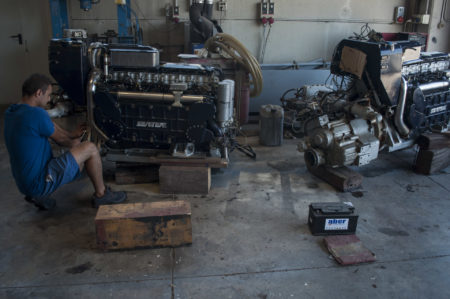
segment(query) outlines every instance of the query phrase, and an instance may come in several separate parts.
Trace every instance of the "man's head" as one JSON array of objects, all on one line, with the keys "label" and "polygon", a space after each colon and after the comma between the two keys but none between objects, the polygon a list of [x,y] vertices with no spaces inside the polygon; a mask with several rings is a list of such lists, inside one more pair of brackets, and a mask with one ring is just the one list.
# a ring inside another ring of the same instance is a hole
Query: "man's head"
[{"label": "man's head", "polygon": [[52,92],[52,83],[50,79],[44,75],[40,74],[34,74],[25,80],[22,86],[22,94],[23,98],[33,99],[35,103],[39,106],[45,106],[50,100],[50,95]]}]

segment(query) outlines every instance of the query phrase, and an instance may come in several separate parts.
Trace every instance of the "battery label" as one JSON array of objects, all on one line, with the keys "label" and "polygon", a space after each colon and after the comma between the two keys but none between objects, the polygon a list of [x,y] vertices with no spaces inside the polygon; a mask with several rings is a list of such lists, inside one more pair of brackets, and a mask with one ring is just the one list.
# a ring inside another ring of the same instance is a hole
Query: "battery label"
[{"label": "battery label", "polygon": [[331,219],[327,218],[325,222],[325,226],[324,230],[347,230],[348,228],[349,219],[347,218]]}]

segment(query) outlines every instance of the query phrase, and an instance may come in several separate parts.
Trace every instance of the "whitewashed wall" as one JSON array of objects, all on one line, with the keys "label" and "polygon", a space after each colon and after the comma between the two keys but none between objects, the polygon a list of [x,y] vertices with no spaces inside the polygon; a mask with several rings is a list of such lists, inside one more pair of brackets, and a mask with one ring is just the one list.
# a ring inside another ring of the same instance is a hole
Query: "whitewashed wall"
[{"label": "whitewashed wall", "polygon": [[[407,0],[382,0],[378,1],[358,0],[277,0],[275,21],[269,37],[264,63],[278,63],[292,61],[308,61],[319,58],[329,59],[335,46],[340,40],[360,31],[360,27],[367,22],[374,29],[381,32],[395,32],[402,31],[402,25],[392,24],[394,7],[406,4]],[[227,12],[221,15],[216,5],[214,11],[214,17],[221,21],[224,31],[233,35],[243,42],[254,54],[258,55],[261,43],[263,28],[258,19],[258,0],[227,0]],[[156,1],[140,0],[132,0],[132,8],[137,12],[144,30],[144,42],[164,46],[183,47],[183,26],[175,24],[165,17],[165,5],[172,5],[175,1],[163,0]],[[79,9],[79,1],[71,0],[70,5],[70,14],[72,27],[86,28],[91,33],[102,33],[109,29],[117,30],[116,9],[113,1],[102,0],[99,5],[94,5],[92,10],[85,12]],[[179,0],[181,21],[189,20],[188,9],[189,1]]]}]

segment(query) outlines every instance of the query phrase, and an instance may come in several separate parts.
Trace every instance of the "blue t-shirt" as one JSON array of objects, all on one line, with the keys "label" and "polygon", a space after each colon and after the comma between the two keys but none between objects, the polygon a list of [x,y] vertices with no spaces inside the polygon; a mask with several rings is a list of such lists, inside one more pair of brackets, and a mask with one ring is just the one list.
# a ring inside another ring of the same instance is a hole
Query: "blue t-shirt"
[{"label": "blue t-shirt", "polygon": [[45,186],[46,168],[47,164],[53,156],[50,144],[48,138],[54,133],[54,126],[47,112],[43,109],[39,107],[33,107],[26,104],[14,104],[9,107],[5,113],[5,118],[4,133],[6,146],[9,153],[12,172],[13,176],[20,191],[25,195],[36,196],[40,195],[43,191]]}]

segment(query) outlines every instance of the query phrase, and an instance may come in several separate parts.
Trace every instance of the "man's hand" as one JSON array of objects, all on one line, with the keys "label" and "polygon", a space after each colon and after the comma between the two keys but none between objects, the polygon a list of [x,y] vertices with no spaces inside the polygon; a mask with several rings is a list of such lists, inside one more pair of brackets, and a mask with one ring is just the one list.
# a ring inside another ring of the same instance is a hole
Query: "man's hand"
[{"label": "man's hand", "polygon": [[77,129],[71,132],[69,132],[63,129],[54,122],[55,132],[49,137],[52,139],[58,144],[65,147],[71,148],[81,143],[81,139],[87,127],[85,123],[80,124]]},{"label": "man's hand", "polygon": [[82,138],[85,133],[86,135],[87,125],[86,123],[82,123],[78,125],[77,129],[71,132],[70,134],[70,138],[74,139],[77,138]]}]

